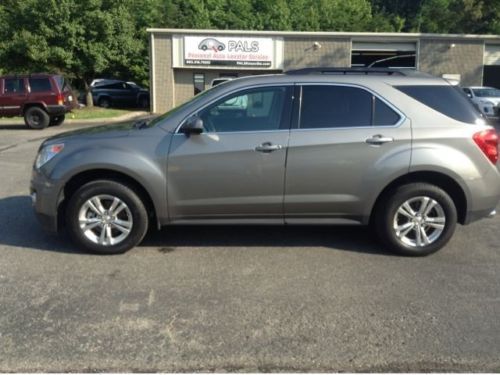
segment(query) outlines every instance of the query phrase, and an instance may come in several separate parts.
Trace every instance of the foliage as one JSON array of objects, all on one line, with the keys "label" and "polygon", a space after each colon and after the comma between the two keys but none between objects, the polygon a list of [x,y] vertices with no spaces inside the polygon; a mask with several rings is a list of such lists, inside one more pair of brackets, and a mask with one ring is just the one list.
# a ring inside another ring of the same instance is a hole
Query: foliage
[{"label": "foliage", "polygon": [[73,79],[78,87],[87,87],[93,78],[105,76],[132,80],[144,85],[148,84],[148,43],[146,27],[252,30],[339,31],[377,31],[449,33],[500,33],[500,0],[225,0],[0,0],[0,73],[41,71],[60,72]]}]

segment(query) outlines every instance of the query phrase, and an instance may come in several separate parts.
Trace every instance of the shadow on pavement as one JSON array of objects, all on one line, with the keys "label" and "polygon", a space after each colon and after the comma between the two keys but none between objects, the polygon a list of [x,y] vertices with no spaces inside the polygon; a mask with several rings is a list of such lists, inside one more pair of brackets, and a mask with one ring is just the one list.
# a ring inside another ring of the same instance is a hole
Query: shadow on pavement
[{"label": "shadow on pavement", "polygon": [[18,123],[20,124],[0,124],[0,130],[30,130],[30,128],[29,128],[24,124]]},{"label": "shadow on pavement", "polygon": [[[184,247],[323,247],[337,250],[382,255],[393,255],[383,250],[368,228],[355,226],[208,226],[174,226],[164,228],[160,231],[150,231],[139,247],[157,247],[158,251],[166,253]],[[42,229],[33,212],[30,196],[16,196],[0,199],[0,245],[35,249],[47,251],[82,254],[65,234],[57,236],[47,233]]]},{"label": "shadow on pavement", "polygon": [[65,235],[61,236],[50,234],[44,231],[38,222],[34,214],[29,196],[13,196],[0,199],[0,246],[7,246],[27,248],[57,252],[74,253],[79,253],[76,247],[72,245]]}]

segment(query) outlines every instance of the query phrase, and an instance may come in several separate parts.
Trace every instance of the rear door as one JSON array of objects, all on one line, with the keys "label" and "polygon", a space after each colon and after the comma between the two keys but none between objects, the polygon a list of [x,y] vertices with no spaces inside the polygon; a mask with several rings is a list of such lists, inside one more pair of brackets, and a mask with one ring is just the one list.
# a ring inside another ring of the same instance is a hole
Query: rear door
[{"label": "rear door", "polygon": [[2,111],[5,116],[15,116],[21,114],[21,110],[27,98],[27,89],[25,83],[25,78],[13,77],[11,78],[5,78],[4,81],[2,97]]},{"label": "rear door", "polygon": [[304,223],[322,221],[326,223],[344,223],[365,222],[370,212],[371,206],[378,192],[396,176],[409,169],[411,150],[411,130],[410,121],[398,110],[380,97],[362,87],[346,85],[330,85],[311,84],[300,87],[299,91],[300,99],[297,104],[294,128],[291,132],[287,161],[285,199],[285,222],[290,223]]}]

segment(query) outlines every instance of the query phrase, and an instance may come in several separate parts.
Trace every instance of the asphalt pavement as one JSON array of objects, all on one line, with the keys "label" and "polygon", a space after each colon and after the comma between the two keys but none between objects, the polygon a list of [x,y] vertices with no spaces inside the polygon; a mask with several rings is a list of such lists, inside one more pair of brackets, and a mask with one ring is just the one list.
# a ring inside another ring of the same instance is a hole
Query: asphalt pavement
[{"label": "asphalt pavement", "polygon": [[98,256],[79,253],[65,236],[51,236],[42,231],[33,214],[28,194],[31,166],[41,140],[55,133],[89,125],[72,125],[40,131],[26,130],[22,125],[0,126],[0,372],[21,371],[67,372],[74,371],[447,371],[500,372],[500,270],[499,217],[458,228],[450,244],[436,254],[423,258],[394,257],[375,241],[367,229],[357,227],[172,227],[148,235],[143,244],[126,254],[115,256]]}]

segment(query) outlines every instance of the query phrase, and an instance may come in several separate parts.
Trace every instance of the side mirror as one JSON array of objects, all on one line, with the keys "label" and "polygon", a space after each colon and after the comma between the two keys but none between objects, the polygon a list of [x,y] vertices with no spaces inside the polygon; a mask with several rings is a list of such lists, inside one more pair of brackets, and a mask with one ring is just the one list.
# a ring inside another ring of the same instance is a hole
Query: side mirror
[{"label": "side mirror", "polygon": [[181,130],[181,132],[188,136],[192,134],[198,135],[204,132],[203,120],[199,117],[197,116],[193,116],[186,120],[186,122],[182,125]]}]

